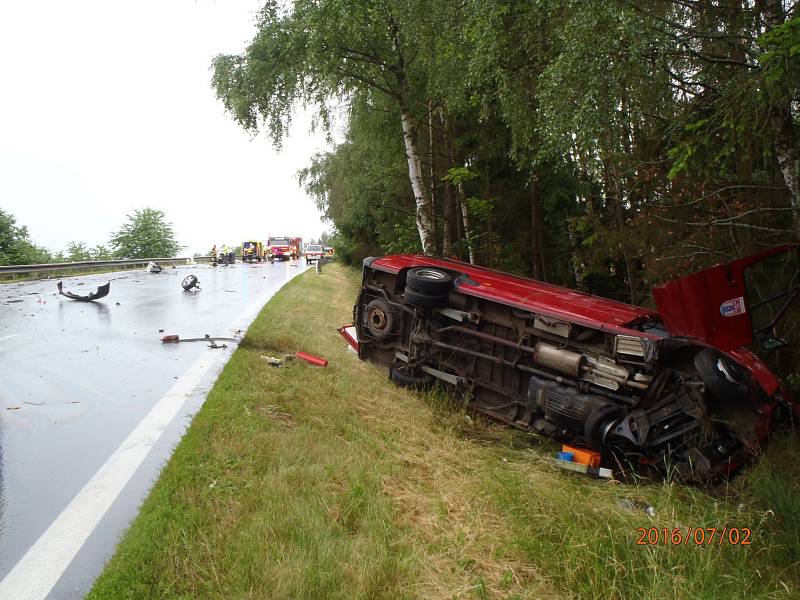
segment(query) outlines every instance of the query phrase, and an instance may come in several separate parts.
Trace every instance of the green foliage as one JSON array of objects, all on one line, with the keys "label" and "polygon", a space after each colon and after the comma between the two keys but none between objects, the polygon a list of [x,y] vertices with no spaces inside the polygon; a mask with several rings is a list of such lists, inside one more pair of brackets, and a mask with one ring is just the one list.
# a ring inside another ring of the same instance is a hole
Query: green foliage
[{"label": "green foliage", "polygon": [[[346,108],[345,136],[342,143],[317,156],[299,176],[334,229],[339,257],[357,263],[365,255],[416,250],[414,203],[407,177],[407,158],[397,118],[400,105],[412,113],[427,188],[434,199],[438,249],[465,258],[472,252],[479,263],[531,275],[537,238],[547,279],[630,301],[647,303],[653,283],[791,238],[793,215],[787,208],[800,202],[789,193],[776,149],[777,138],[795,139],[793,157],[799,161],[797,114],[800,51],[798,14],[784,20],[774,3],[756,4],[746,11],[732,11],[717,3],[662,2],[642,5],[625,0],[599,0],[588,10],[580,0],[521,2],[382,0],[301,0],[286,8],[271,2],[262,13],[255,38],[243,54],[215,58],[213,83],[218,95],[236,120],[249,130],[265,129],[279,145],[295,107],[305,104],[316,107],[322,126],[329,126],[333,106]],[[533,195],[542,210],[533,226]],[[469,241],[461,215],[464,207],[469,221]],[[764,34],[763,23],[779,23]]]},{"label": "green foliage", "polygon": [[92,260],[92,256],[91,251],[87,248],[85,243],[72,241],[68,244],[66,252],[66,259],[70,262],[75,262]]},{"label": "green foliage", "polygon": [[336,255],[348,263],[357,264],[366,256],[389,252],[420,251],[419,237],[415,225],[415,204],[408,181],[404,151],[401,141],[396,134],[395,117],[389,113],[390,102],[380,96],[355,98],[349,113],[349,127],[345,140],[328,153],[316,155],[309,166],[299,173],[299,180],[324,215],[336,228]]},{"label": "green foliage", "polygon": [[413,46],[414,19],[423,8],[423,3],[399,0],[389,1],[365,0],[343,2],[338,0],[298,0],[287,10],[280,10],[271,2],[262,11],[257,34],[242,55],[219,55],[214,59],[212,84],[219,98],[238,123],[249,130],[264,129],[279,146],[290,125],[292,112],[299,105],[314,105],[323,128],[329,128],[333,105],[357,96],[383,95],[395,101],[408,102],[411,88],[403,77],[412,77],[410,60],[404,60],[399,52],[406,45]]},{"label": "green foliage", "polygon": [[109,260],[113,259],[113,252],[104,245],[100,244],[88,250],[90,260],[99,261],[105,260]]},{"label": "green foliage", "polygon": [[165,215],[163,211],[151,208],[135,209],[133,214],[127,216],[127,222],[110,238],[110,245],[116,257],[123,258],[165,258],[174,257],[181,248],[176,239],[171,225],[165,221]]},{"label": "green foliage", "polygon": [[26,226],[18,226],[14,217],[0,208],[0,265],[21,265],[46,263],[50,261],[50,255],[46,249],[31,242]]},{"label": "green foliage", "polygon": [[787,98],[798,99],[800,92],[800,14],[797,15],[766,33],[758,39],[759,46],[765,50],[757,58],[763,67],[763,78],[765,85],[769,101],[781,101]]},{"label": "green foliage", "polygon": [[442,179],[444,181],[455,184],[464,183],[478,179],[478,174],[466,167],[454,167],[449,169]]}]

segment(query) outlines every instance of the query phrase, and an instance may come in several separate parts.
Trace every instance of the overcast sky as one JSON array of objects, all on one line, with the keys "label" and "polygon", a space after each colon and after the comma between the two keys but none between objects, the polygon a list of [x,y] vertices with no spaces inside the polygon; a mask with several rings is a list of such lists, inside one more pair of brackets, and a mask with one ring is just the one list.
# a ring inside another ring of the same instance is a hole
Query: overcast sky
[{"label": "overcast sky", "polygon": [[164,210],[187,254],[208,251],[213,244],[233,243],[275,235],[300,235],[306,240],[327,230],[313,202],[297,184],[295,172],[307,164],[313,153],[326,148],[323,136],[310,134],[308,116],[300,115],[282,151],[276,154],[266,137],[253,138],[227,115],[210,86],[212,57],[219,53],[240,53],[254,34],[254,17],[262,3],[258,0],[143,0],[134,3],[103,0],[40,0],[29,2],[0,2],[0,207],[14,215],[18,223],[27,226],[34,242],[58,252],[71,240],[103,245],[134,209],[148,206]]}]

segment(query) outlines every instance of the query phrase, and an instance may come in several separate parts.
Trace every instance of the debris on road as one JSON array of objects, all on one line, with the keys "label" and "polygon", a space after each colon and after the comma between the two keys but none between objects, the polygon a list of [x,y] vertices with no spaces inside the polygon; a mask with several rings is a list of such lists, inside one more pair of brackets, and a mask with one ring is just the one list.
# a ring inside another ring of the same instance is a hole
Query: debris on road
[{"label": "debris on road", "polygon": [[[98,287],[96,291],[84,296],[63,290],[63,282],[58,282],[57,284],[58,292],[62,295],[74,300],[87,302],[99,299],[107,296],[110,291],[110,282],[104,285]],[[77,283],[78,286],[83,285],[82,283]]]},{"label": "debris on road", "polygon": [[328,363],[326,359],[300,351],[298,351],[294,354],[290,354],[286,355],[282,358],[278,358],[269,356],[261,355],[261,358],[265,359],[270,366],[281,367],[283,366],[292,360],[298,359],[316,366],[327,367]]},{"label": "debris on road", "polygon": [[601,462],[602,456],[599,452],[591,450],[585,448],[581,448],[564,444],[562,447],[562,453],[568,453],[572,455],[571,461],[576,463],[583,464],[593,467],[599,467]]},{"label": "debris on road", "polygon": [[359,342],[358,342],[356,329],[354,325],[346,325],[341,327],[337,328],[337,330],[342,337],[346,340],[350,348],[351,348],[357,353],[359,349]]},{"label": "debris on road", "polygon": [[655,516],[656,512],[653,506],[646,502],[639,500],[634,500],[625,498],[617,501],[618,506],[634,512],[642,511],[649,516]]},{"label": "debris on road", "polygon": [[163,272],[163,268],[156,262],[154,261],[150,261],[147,266],[146,268],[147,272],[156,274],[161,273]]},{"label": "debris on road", "polygon": [[161,338],[162,343],[196,342],[199,341],[205,342],[224,341],[229,341],[238,342],[240,338],[232,337],[221,337],[215,336],[213,337],[208,334],[201,338],[182,338],[176,334],[169,334],[171,335],[166,335]]},{"label": "debris on road", "polygon": [[195,289],[199,290],[199,281],[196,275],[191,274],[184,278],[181,285],[184,291],[189,291]]},{"label": "debris on road", "polygon": [[299,359],[316,366],[327,367],[328,363],[327,359],[320,357],[315,356],[305,352],[298,351],[295,356]]},{"label": "debris on road", "polygon": [[23,299],[19,298],[15,298],[17,299],[10,299],[6,300],[6,303],[19,303],[23,302]]},{"label": "debris on road", "polygon": [[591,475],[598,478],[612,479],[612,473],[611,469],[605,468],[598,468],[587,465],[564,460],[555,459],[551,462],[559,468],[584,474]]},{"label": "debris on road", "polygon": [[296,357],[290,354],[285,356],[282,358],[278,358],[270,356],[260,355],[262,359],[265,359],[270,366],[276,367],[280,368],[295,358]]}]

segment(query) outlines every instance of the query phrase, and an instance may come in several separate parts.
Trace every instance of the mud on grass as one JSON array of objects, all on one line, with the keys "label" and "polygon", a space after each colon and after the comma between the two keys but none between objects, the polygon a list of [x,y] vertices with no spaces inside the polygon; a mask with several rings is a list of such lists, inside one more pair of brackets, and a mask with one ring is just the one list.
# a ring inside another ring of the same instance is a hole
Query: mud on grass
[{"label": "mud on grass", "polygon": [[[349,352],[334,327],[350,321],[359,274],[330,264],[320,276],[311,271],[293,280],[265,307],[223,372],[89,598],[668,598],[789,598],[800,593],[797,550],[799,471],[794,461],[797,438],[781,440],[760,463],[735,480],[721,497],[678,485],[617,485],[555,470],[548,461],[557,445],[483,421],[442,393],[416,394],[394,387],[383,369],[359,361]],[[637,546],[637,528],[722,526],[754,528],[751,546]],[[327,357],[330,367],[319,369],[296,360],[281,368],[269,367],[260,355],[282,356],[300,350]],[[655,517],[618,505],[625,498],[654,505]]]}]

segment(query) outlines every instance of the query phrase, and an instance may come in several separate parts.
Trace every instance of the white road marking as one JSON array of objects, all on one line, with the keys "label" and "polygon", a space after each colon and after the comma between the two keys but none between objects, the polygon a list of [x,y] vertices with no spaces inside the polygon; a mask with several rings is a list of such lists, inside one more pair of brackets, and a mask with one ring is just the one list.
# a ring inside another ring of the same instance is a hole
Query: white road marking
[{"label": "white road marking", "polygon": [[0,337],[0,342],[13,338],[18,336],[18,334],[13,334],[5,336],[1,338]]},{"label": "white road marking", "polygon": [[[47,596],[83,545],[191,394],[198,386],[208,369],[225,361],[230,355],[230,350],[223,352],[204,352],[175,383],[165,396],[161,398],[123,442],[0,583],[0,599],[41,600]],[[256,316],[266,300],[262,297],[248,306],[229,327],[228,331],[244,330]],[[299,269],[290,273],[287,281],[303,271]]]}]

